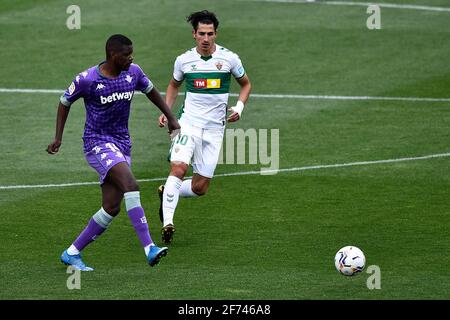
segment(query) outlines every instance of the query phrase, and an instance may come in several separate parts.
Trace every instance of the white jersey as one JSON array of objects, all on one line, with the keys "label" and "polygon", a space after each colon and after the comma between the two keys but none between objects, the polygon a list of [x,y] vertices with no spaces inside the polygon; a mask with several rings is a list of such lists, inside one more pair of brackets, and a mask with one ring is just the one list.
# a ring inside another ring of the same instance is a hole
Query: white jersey
[{"label": "white jersey", "polygon": [[181,118],[194,125],[204,128],[223,127],[226,121],[231,74],[237,79],[241,78],[245,75],[245,71],[240,59],[236,54],[221,46],[216,44],[216,51],[207,57],[200,56],[195,47],[178,56],[174,64],[174,69],[173,78],[177,81],[181,81],[186,80],[186,93],[184,103],[181,110]]}]

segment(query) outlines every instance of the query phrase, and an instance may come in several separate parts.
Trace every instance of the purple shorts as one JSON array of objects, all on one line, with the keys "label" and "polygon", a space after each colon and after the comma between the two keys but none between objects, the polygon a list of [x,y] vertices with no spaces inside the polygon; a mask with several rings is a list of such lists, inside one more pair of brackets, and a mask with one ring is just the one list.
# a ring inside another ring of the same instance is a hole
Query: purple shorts
[{"label": "purple shorts", "polygon": [[89,152],[85,153],[85,157],[90,166],[99,174],[99,178],[100,184],[103,184],[106,176],[109,170],[115,165],[121,162],[127,162],[130,167],[131,165],[131,157],[123,154],[119,149],[114,143],[104,143],[96,146]]}]

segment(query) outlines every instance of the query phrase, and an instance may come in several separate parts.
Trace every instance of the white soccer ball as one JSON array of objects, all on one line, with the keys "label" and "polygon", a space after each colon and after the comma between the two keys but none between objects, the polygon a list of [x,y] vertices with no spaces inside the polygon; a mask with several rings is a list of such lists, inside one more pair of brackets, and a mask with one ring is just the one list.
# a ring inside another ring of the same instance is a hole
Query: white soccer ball
[{"label": "white soccer ball", "polygon": [[352,276],[363,271],[366,261],[365,256],[361,249],[357,247],[353,246],[345,246],[338,251],[335,256],[335,266],[338,271],[342,274],[348,276]]}]

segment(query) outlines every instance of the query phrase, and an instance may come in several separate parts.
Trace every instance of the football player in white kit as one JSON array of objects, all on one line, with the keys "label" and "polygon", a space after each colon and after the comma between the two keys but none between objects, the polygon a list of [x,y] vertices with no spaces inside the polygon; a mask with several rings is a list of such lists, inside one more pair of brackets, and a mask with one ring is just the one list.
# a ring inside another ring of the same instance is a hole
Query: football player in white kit
[{"label": "football player in white kit", "polygon": [[[181,131],[177,137],[173,139],[169,157],[171,166],[169,175],[165,184],[159,187],[158,192],[160,199],[159,215],[162,223],[162,241],[167,244],[171,243],[175,230],[173,219],[179,197],[193,197],[205,195],[219,159],[226,122],[234,122],[239,120],[251,90],[251,83],[237,54],[215,43],[219,22],[214,13],[204,10],[192,13],[186,20],[193,26],[192,34],[196,42],[196,46],[177,57],[174,64],[173,77],[170,81],[166,93],[166,104],[172,109],[183,80],[186,84],[186,93],[184,102],[180,111],[179,122],[181,126]],[[239,96],[236,105],[228,109],[228,101],[231,76],[235,78],[240,87]],[[192,179],[183,180],[190,164],[193,168],[193,175]],[[159,118],[159,126],[164,127],[168,119],[162,114]],[[227,117],[227,111],[232,113]]]}]

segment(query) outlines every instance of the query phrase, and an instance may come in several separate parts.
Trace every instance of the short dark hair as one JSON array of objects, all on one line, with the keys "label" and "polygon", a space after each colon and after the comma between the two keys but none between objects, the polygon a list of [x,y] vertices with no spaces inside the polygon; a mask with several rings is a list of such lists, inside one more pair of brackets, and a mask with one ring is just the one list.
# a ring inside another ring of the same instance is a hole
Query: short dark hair
[{"label": "short dark hair", "polygon": [[110,36],[107,41],[105,47],[105,49],[107,57],[109,57],[111,52],[116,52],[120,51],[123,46],[130,46],[132,45],[132,41],[127,37],[121,34],[115,34],[111,36]]},{"label": "short dark hair", "polygon": [[219,23],[218,19],[214,13],[206,10],[202,10],[204,11],[200,11],[192,13],[187,17],[187,22],[191,23],[191,24],[196,32],[199,23],[206,24],[213,24],[214,26],[214,30],[217,30]]}]

